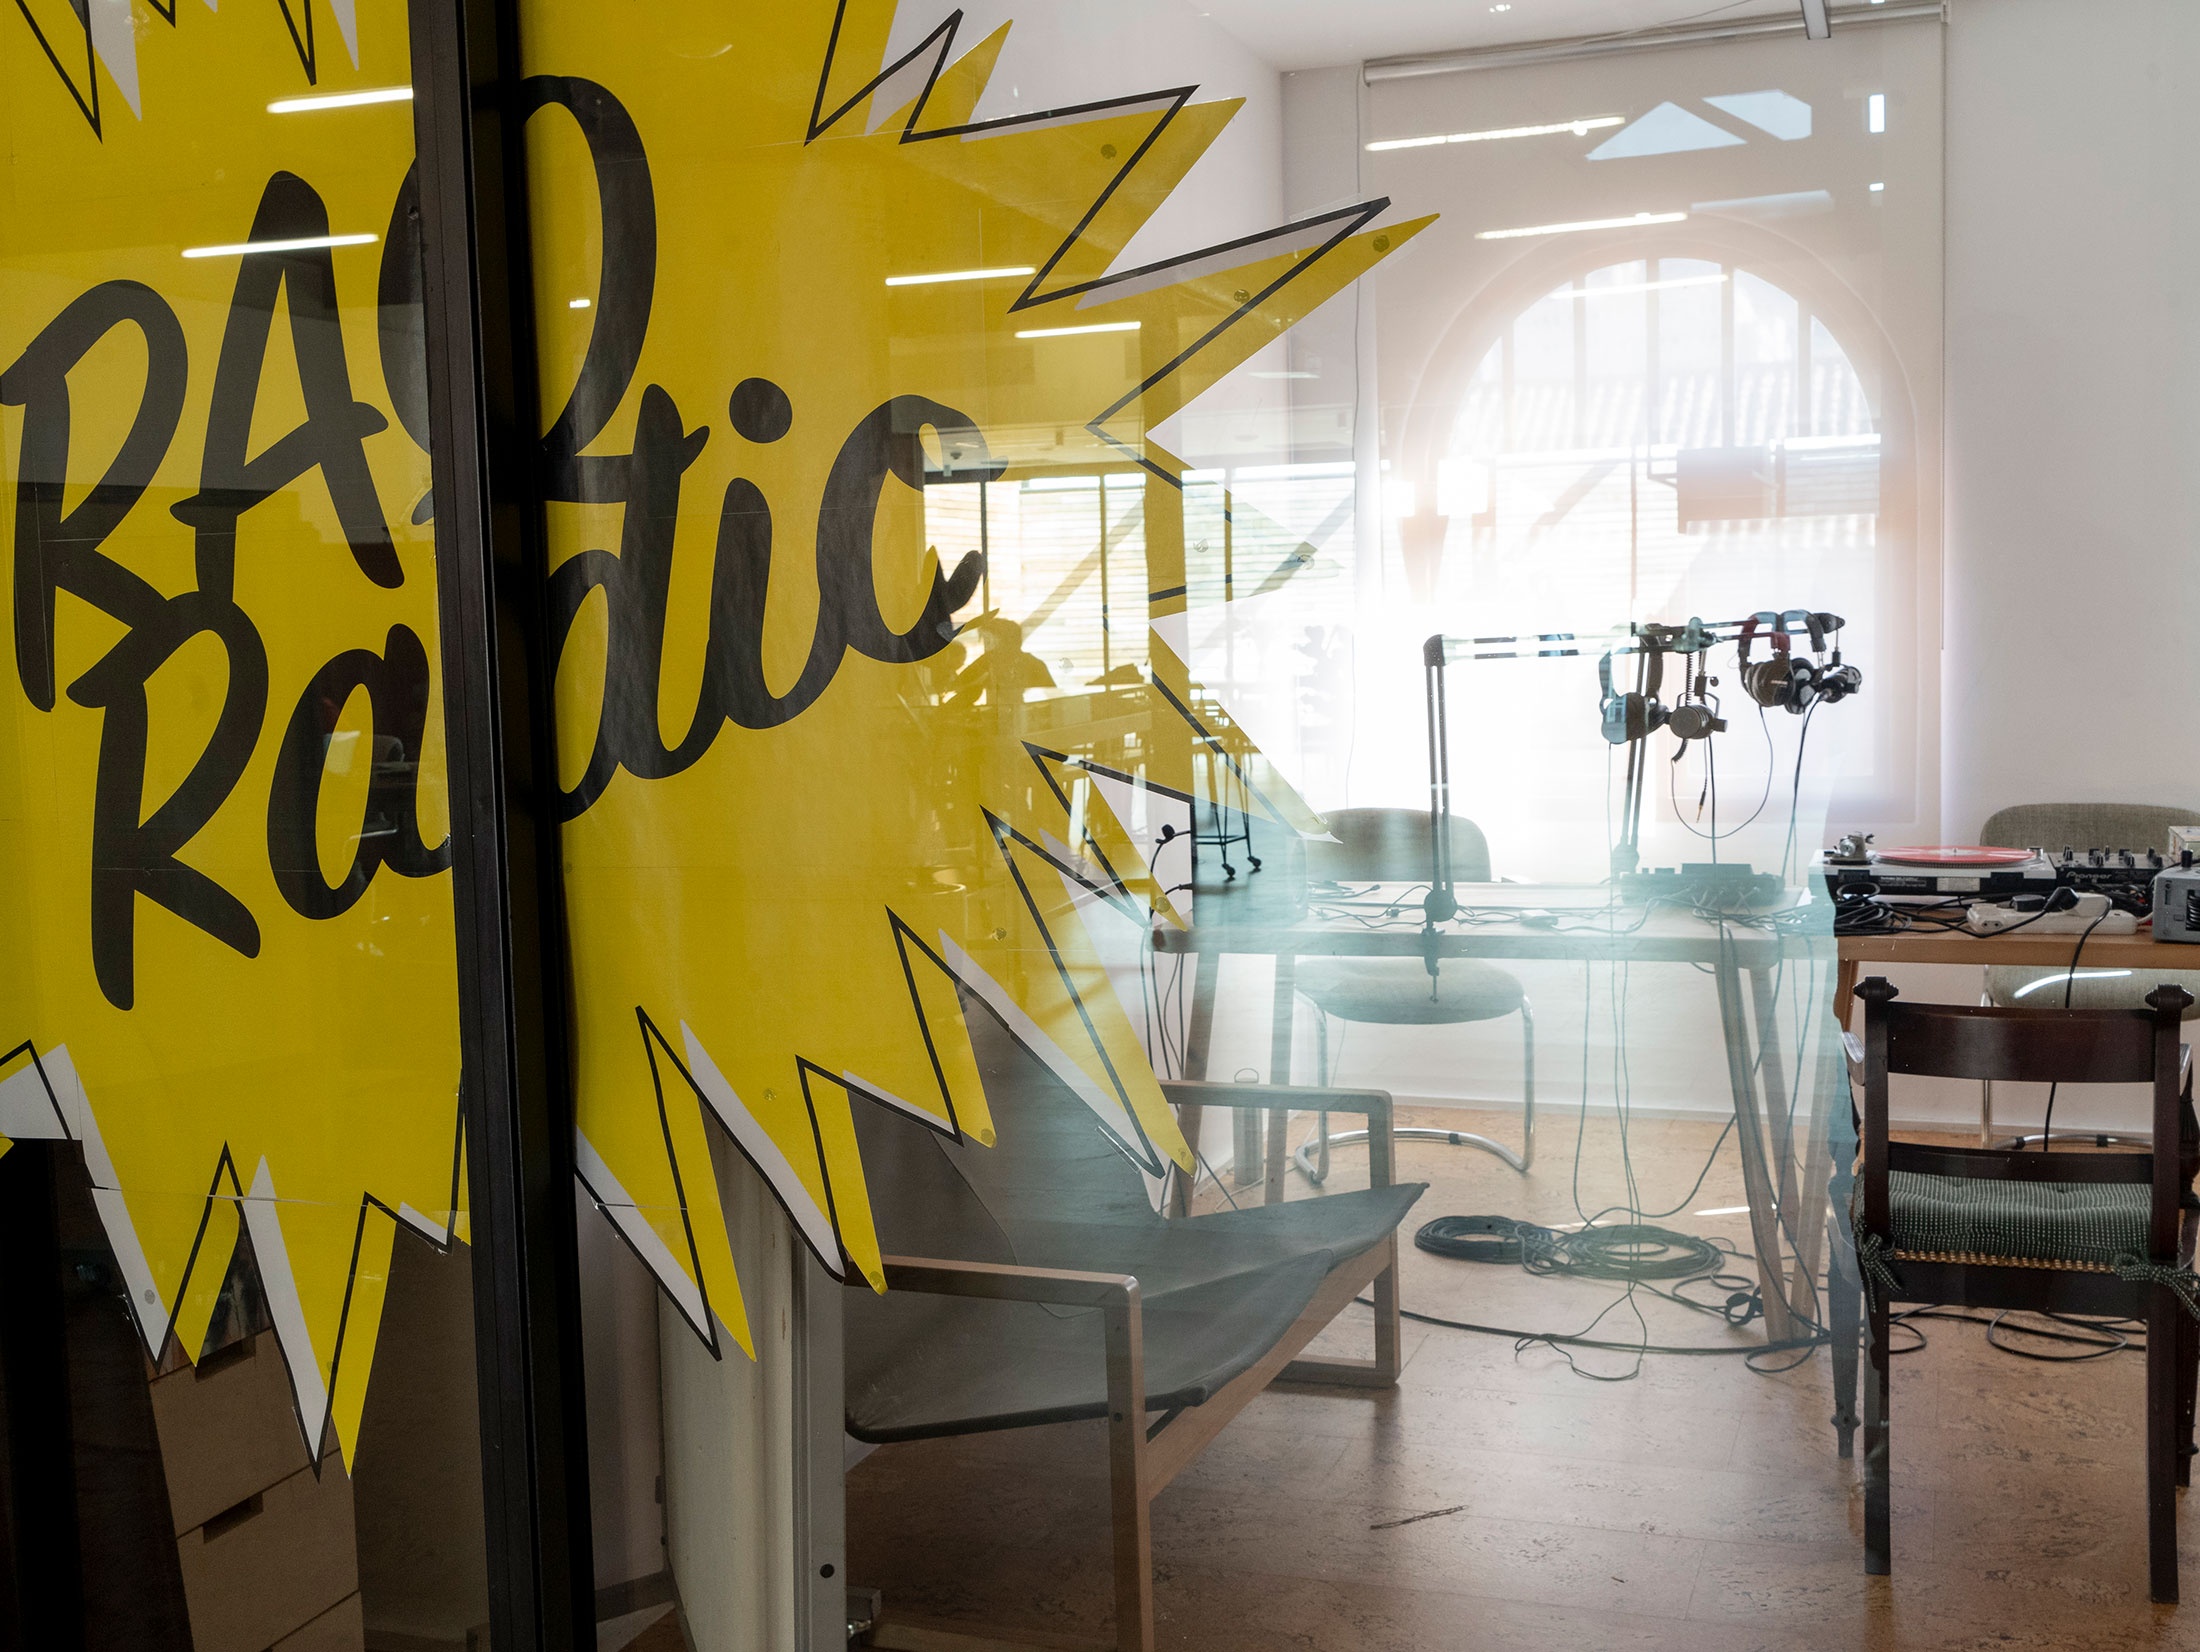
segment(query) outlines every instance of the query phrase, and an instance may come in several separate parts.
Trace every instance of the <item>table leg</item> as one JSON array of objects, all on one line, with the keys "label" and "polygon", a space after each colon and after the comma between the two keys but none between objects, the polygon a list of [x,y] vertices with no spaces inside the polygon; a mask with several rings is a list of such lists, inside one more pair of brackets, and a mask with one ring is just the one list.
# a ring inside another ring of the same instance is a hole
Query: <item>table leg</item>
[{"label": "table leg", "polygon": [[1825,1211],[1835,1155],[1833,1138],[1837,1125],[1846,1125],[1847,1080],[1838,1026],[1831,1020],[1831,1007],[1819,1032],[1820,1042],[1810,1115],[1806,1124],[1807,1142],[1800,1206],[1795,1232],[1797,1255],[1791,1278],[1792,1300],[1814,1300],[1821,1241],[1826,1232]]},{"label": "table leg", "polygon": [[[1193,1080],[1206,1080],[1221,955],[1194,953],[1187,958],[1186,966],[1195,970],[1192,1011],[1187,1033],[1181,1078]],[[1169,1215],[1180,1217],[1189,1215],[1197,1174],[1198,1146],[1203,1124],[1204,1107],[1188,1103],[1176,1109],[1178,1128],[1194,1154],[1194,1169],[1189,1173],[1177,1169],[1171,1181]]]},{"label": "table leg", "polygon": [[1772,1341],[1785,1341],[1793,1335],[1793,1322],[1784,1297],[1776,1198],[1765,1157],[1763,1122],[1759,1111],[1749,1048],[1748,1022],[1738,970],[1729,947],[1722,946],[1715,973],[1735,1114],[1736,1136],[1741,1156],[1767,1334]]},{"label": "table leg", "polygon": [[1778,1165],[1779,1210],[1784,1214],[1791,1212],[1796,1189],[1792,1152],[1793,1108],[1781,1057],[1777,1003],[1770,969],[1753,965],[1749,970],[1753,1004],[1757,1054],[1754,1068],[1762,1079],[1764,1107],[1769,1126],[1769,1147]]},{"label": "table leg", "polygon": [[1838,959],[1833,1004],[1837,1035],[1848,1030],[1852,1014],[1854,991],[1858,970],[1858,960],[1844,955]]},{"label": "table leg", "polygon": [[[1295,955],[1284,953],[1276,957],[1272,1019],[1271,1084],[1288,1085],[1292,1082],[1292,1063],[1295,1023]],[[1264,1203],[1273,1204],[1283,1202],[1288,1158],[1288,1108],[1274,1108],[1267,1112]]]}]

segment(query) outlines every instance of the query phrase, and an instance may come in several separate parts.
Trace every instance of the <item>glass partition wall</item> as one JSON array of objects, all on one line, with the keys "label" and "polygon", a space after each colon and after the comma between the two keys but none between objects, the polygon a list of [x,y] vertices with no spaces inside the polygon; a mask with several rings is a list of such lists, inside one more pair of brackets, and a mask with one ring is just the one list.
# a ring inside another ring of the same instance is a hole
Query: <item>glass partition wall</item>
[{"label": "glass partition wall", "polygon": [[[5,18],[10,210],[0,222],[0,406],[16,616],[0,784],[22,946],[0,963],[0,1100],[6,1517],[25,1644],[409,1652],[489,1643],[704,1649],[1002,1645],[1028,1633],[1119,1645],[1455,1644],[1462,1612],[1489,1615],[1495,1643],[1751,1615],[1742,1535],[1711,1503],[1756,1497],[1811,1544],[1849,1540],[1826,1357],[1849,1140],[1820,849],[1842,830],[1933,836],[1937,821],[1941,28],[1921,19],[1641,50],[1367,63],[1221,5],[792,4],[434,8],[436,85],[411,86],[406,15],[380,3],[122,15],[96,0]],[[1565,1502],[1616,1463],[1625,1519]]]},{"label": "glass partition wall", "polygon": [[490,1623],[450,916],[449,851],[407,15],[401,4],[319,10],[23,6],[1,22],[0,433],[14,621],[0,706],[0,855],[8,869],[0,995],[0,1380],[7,1426],[0,1456],[0,1644],[206,1652],[477,1645]]}]

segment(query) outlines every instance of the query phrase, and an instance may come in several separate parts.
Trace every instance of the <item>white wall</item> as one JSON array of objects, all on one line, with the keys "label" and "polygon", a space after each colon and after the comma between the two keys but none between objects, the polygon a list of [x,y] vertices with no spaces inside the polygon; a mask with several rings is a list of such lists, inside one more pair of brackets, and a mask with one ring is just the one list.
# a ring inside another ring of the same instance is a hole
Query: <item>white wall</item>
[{"label": "white wall", "polygon": [[2200,187],[2190,115],[2200,96],[2200,7],[2189,0],[1954,0],[1947,52],[1946,283],[1948,510],[1943,797],[1944,831],[1961,839],[1998,806],[2025,801],[2200,802],[2200,719],[2193,716],[2194,648],[2200,603],[2195,484],[2200,475]]},{"label": "white wall", "polygon": [[1245,104],[1176,193],[1160,207],[1124,250],[1126,268],[1275,226],[1281,200],[1280,82],[1276,71],[1184,0],[1109,0],[1104,4],[1054,0],[1036,7],[1027,0],[903,0],[889,39],[888,61],[916,45],[953,9],[964,13],[956,48],[967,51],[1005,22],[1014,23],[991,83],[975,109],[978,120],[994,119],[1193,84],[1205,99],[1243,97]]}]

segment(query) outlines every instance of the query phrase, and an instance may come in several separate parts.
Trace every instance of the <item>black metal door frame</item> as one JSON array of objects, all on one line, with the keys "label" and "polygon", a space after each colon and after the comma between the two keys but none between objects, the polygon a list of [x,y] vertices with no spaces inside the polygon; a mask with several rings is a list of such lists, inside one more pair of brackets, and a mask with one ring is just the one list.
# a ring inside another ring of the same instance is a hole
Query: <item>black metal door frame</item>
[{"label": "black metal door frame", "polygon": [[524,151],[517,0],[408,0],[420,190],[436,553],[448,756],[463,1102],[468,1156],[492,1646],[496,1652],[571,1652],[596,1645],[576,1235],[568,958],[556,825],[543,804],[555,791],[550,669],[541,597],[546,588],[545,518],[539,479],[539,408]]}]

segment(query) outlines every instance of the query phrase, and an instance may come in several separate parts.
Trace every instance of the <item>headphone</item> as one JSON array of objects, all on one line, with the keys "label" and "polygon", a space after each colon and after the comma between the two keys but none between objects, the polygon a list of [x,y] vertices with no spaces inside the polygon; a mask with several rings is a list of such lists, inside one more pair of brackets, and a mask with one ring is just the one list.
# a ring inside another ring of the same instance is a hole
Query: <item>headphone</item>
[{"label": "headphone", "polygon": [[1646,672],[1643,691],[1615,692],[1612,677],[1613,653],[1608,650],[1599,662],[1601,693],[1602,731],[1605,739],[1616,745],[1639,739],[1666,725],[1671,715],[1657,698],[1663,671],[1663,646],[1653,638],[1645,638]]},{"label": "headphone", "polygon": [[[1818,682],[1820,669],[1815,661],[1797,656],[1792,651],[1788,622],[1800,619],[1805,624],[1815,653],[1825,650],[1825,630],[1820,616],[1800,609],[1780,614],[1761,610],[1745,622],[1739,640],[1738,660],[1742,689],[1759,705],[1767,709],[1784,708],[1796,715],[1804,712],[1821,697]],[[1769,659],[1753,661],[1749,657],[1758,627],[1766,627],[1773,652]]]},{"label": "headphone", "polygon": [[1831,705],[1860,691],[1862,684],[1862,675],[1857,667],[1843,663],[1837,635],[1829,663],[1818,668],[1815,688],[1820,701]]},{"label": "headphone", "polygon": [[[1790,635],[1791,622],[1802,621],[1815,655],[1828,655],[1828,634],[1843,629],[1840,616],[1793,609],[1781,615],[1762,610],[1744,624],[1738,649],[1743,687],[1755,702],[1768,709],[1782,707],[1797,715],[1820,703],[1834,704],[1861,691],[1862,675],[1857,667],[1843,663],[1837,643],[1827,659],[1805,659],[1792,653]],[[1752,662],[1749,657],[1754,634],[1761,624],[1767,627],[1774,652],[1770,659]]]},{"label": "headphone", "polygon": [[1667,728],[1683,742],[1706,738],[1727,728],[1727,721],[1719,715],[1718,701],[1707,692],[1714,680],[1708,678],[1703,666],[1703,657],[1699,652],[1693,683],[1684,681],[1683,693],[1667,717]]}]

